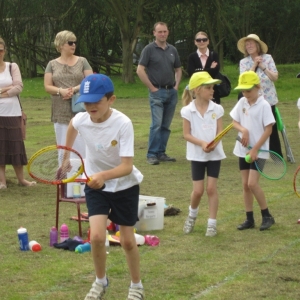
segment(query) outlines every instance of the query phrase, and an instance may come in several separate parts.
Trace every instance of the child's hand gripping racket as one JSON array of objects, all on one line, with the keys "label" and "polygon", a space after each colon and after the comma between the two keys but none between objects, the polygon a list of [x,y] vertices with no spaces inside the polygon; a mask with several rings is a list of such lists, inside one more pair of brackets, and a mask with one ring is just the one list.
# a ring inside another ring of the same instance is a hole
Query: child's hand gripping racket
[{"label": "child's hand gripping racket", "polygon": [[207,146],[206,149],[208,149],[223,138],[224,135],[228,133],[231,128],[233,127],[233,123],[230,124],[217,135]]},{"label": "child's hand gripping racket", "polygon": [[[34,154],[30,159],[27,166],[28,172],[31,177],[42,183],[55,185],[68,183],[73,182],[88,182],[92,180],[86,173],[84,166],[84,162],[80,154],[74,149],[59,145],[54,145],[43,148]],[[87,178],[76,178],[84,173]],[[104,184],[101,188],[102,189],[106,188]]]},{"label": "child's hand gripping racket", "polygon": [[[285,175],[286,171],[286,164],[284,160],[280,155],[273,151],[269,150],[259,150],[259,154],[260,153],[264,154],[261,156],[264,158],[258,158],[255,162],[256,167],[259,173],[266,178],[272,180],[277,180],[281,178]],[[251,163],[251,158],[248,154],[245,158],[247,162]],[[241,139],[239,136],[235,139],[241,142]],[[249,150],[253,147],[249,146],[247,147]]]}]

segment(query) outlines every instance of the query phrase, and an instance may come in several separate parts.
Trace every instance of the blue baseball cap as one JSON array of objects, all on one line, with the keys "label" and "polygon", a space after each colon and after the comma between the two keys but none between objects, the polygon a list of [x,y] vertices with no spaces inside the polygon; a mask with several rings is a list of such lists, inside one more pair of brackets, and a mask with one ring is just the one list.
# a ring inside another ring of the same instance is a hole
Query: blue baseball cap
[{"label": "blue baseball cap", "polygon": [[81,83],[80,88],[80,96],[76,102],[76,104],[79,103],[83,102],[90,103],[95,103],[101,100],[107,93],[115,91],[114,90],[114,88],[113,83],[109,77],[105,75],[101,74],[92,74],[83,79]]}]

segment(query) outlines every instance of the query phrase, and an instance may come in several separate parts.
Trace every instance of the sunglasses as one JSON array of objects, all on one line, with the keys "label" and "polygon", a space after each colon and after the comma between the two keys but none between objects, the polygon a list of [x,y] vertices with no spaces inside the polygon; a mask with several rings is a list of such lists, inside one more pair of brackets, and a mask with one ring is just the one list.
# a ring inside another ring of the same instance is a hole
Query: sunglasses
[{"label": "sunglasses", "polygon": [[199,43],[202,42],[207,42],[208,40],[208,38],[199,38],[195,39],[197,43],[198,41]]},{"label": "sunglasses", "polygon": [[67,41],[67,43],[69,46],[72,46],[74,43],[76,47],[77,41]]}]

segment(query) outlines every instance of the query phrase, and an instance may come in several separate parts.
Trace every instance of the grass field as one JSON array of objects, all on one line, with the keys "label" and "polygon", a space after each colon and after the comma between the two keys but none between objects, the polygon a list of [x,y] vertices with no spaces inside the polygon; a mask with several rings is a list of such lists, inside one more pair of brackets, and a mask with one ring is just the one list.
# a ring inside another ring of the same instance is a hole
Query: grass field
[{"label": "grass field", "polygon": [[[294,78],[299,69],[299,65],[280,66],[281,79],[276,83],[280,100],[279,106],[296,162],[295,164],[288,163],[288,172],[280,181],[271,181],[261,177],[261,184],[266,194],[270,210],[277,223],[269,230],[262,232],[258,230],[261,220],[259,208],[255,203],[254,211],[257,225],[255,229],[242,232],[236,230],[236,226],[245,219],[239,171],[236,158],[232,153],[236,132],[231,130],[222,141],[227,158],[223,161],[218,186],[220,204],[218,216],[218,235],[214,238],[205,237],[208,214],[207,196],[203,197],[200,207],[199,216],[193,233],[184,236],[182,229],[187,213],[192,185],[190,174],[190,166],[185,157],[185,142],[182,137],[182,121],[180,115],[181,103],[179,103],[171,128],[172,132],[168,146],[168,154],[177,158],[177,163],[163,163],[157,166],[151,166],[146,163],[146,155],[150,118],[150,113],[146,89],[138,82],[134,85],[126,87],[115,77],[117,99],[114,106],[132,118],[135,130],[135,165],[144,175],[144,180],[141,185],[141,195],[165,197],[168,205],[172,204],[183,211],[177,216],[164,218],[164,229],[160,231],[144,232],[138,233],[158,235],[161,242],[159,247],[150,247],[145,245],[140,247],[142,280],[145,288],[147,300],[175,300],[202,299],[209,300],[224,299],[228,300],[259,299],[281,300],[288,299],[299,299],[300,226],[296,223],[300,217],[299,200],[293,191],[292,182],[293,174],[300,161],[298,120],[299,116],[296,101],[300,95],[300,81]],[[50,228],[55,224],[55,207],[56,187],[40,184],[33,188],[18,187],[11,167],[7,167],[8,189],[0,191],[0,226],[1,230],[0,267],[0,298],[6,300],[50,300],[83,299],[94,279],[92,260],[90,253],[77,254],[73,252],[54,249],[48,246]],[[50,99],[43,91],[41,78],[29,81],[25,80],[22,102],[29,119],[26,144],[28,158],[41,147],[55,143],[53,126],[50,122]],[[126,299],[130,279],[122,249],[116,246],[111,248],[107,262],[107,271],[110,281],[110,286],[106,299]],[[21,252],[18,247],[17,229],[22,226],[27,228],[30,240],[37,240],[44,248],[41,252]],[[61,203],[60,225],[64,222],[68,224],[73,237],[78,231],[77,223],[68,219],[76,214],[75,206]],[[224,126],[230,122],[229,113],[236,102],[237,94],[233,92],[231,96],[221,101],[225,111]],[[224,73],[230,76],[234,86],[237,76],[235,66],[225,67]],[[82,223],[85,236],[89,224]],[[131,91],[135,91],[134,97],[130,97]],[[185,87],[185,79],[180,88]]]}]

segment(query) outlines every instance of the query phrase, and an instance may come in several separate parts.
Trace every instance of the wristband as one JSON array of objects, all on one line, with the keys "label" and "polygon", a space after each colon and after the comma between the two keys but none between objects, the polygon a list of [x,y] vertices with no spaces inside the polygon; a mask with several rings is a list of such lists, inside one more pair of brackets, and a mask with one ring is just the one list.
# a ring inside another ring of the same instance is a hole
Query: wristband
[{"label": "wristband", "polygon": [[61,94],[60,93],[60,89],[62,88],[59,88],[57,92],[57,95],[60,96]]}]

